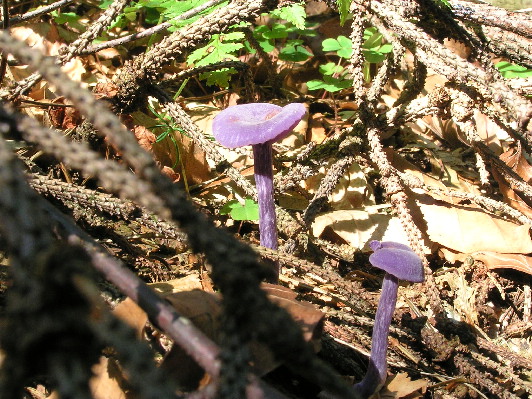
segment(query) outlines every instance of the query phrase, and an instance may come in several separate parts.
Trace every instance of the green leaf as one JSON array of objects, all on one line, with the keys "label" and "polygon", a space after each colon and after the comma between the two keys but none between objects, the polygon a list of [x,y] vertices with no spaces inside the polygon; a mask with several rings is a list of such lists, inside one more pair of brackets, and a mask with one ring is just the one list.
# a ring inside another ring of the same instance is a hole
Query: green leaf
[{"label": "green leaf", "polygon": [[270,52],[274,50],[275,49],[274,44],[274,40],[272,39],[268,39],[264,37],[264,34],[271,31],[269,27],[265,25],[259,25],[253,32],[253,34],[255,38],[261,46],[266,53]]},{"label": "green leaf", "polygon": [[336,92],[348,88],[352,86],[352,80],[349,80],[341,78],[334,78],[331,76],[325,75],[323,81],[319,80],[311,80],[307,82],[307,86],[309,90],[314,90],[323,89],[329,92]]},{"label": "green leaf", "polygon": [[449,4],[448,0],[436,0],[437,2],[441,4],[445,7],[449,9],[452,9],[452,7],[450,3]]},{"label": "green leaf", "polygon": [[365,49],[373,49],[381,46],[383,39],[383,38],[382,34],[376,31],[375,32],[365,39],[365,40],[362,47]]},{"label": "green leaf", "polygon": [[81,17],[75,13],[71,12],[63,12],[53,11],[51,14],[55,22],[60,25],[67,24],[71,27],[78,30],[82,31],[86,30],[84,26],[78,22]]},{"label": "green leaf", "polygon": [[[292,33],[298,36],[301,36],[314,37],[318,36],[318,32],[316,31],[317,30],[305,28],[307,29],[299,29],[295,27],[290,27],[286,30],[289,34]],[[307,26],[309,25],[308,23]]]},{"label": "green leaf", "polygon": [[208,86],[212,86],[217,85],[222,88],[226,88],[229,87],[229,81],[232,75],[238,72],[233,68],[224,68],[219,70],[206,73],[200,74],[200,79],[205,80]]},{"label": "green leaf", "polygon": [[340,25],[342,25],[342,27],[348,18],[351,0],[337,0],[337,4],[340,15]]},{"label": "green leaf", "polygon": [[335,74],[340,75],[345,69],[345,68],[332,62],[329,62],[329,63],[322,65],[319,67],[319,71],[324,75],[331,75]]},{"label": "green leaf", "polygon": [[103,9],[107,9],[113,2],[115,0],[102,0],[99,5],[99,8]]},{"label": "green leaf", "polygon": [[494,66],[500,71],[502,76],[506,78],[523,78],[532,77],[532,70],[522,66],[518,65],[505,61],[501,61]]},{"label": "green leaf", "polygon": [[262,33],[262,36],[267,39],[277,39],[286,38],[288,35],[287,31],[287,27],[283,24],[275,23],[276,24],[272,25],[271,29],[269,28]]},{"label": "green leaf", "polygon": [[323,40],[322,45],[323,51],[336,51],[342,48],[341,47],[341,46],[337,39],[332,38],[328,38],[328,39]]},{"label": "green leaf", "polygon": [[369,27],[364,30],[364,34],[363,37],[364,41],[366,41],[374,34],[378,31],[376,27]]},{"label": "green leaf", "polygon": [[386,54],[392,52],[393,49],[393,45],[390,43],[385,43],[380,47],[378,51],[381,53]]},{"label": "green leaf", "polygon": [[347,59],[351,57],[352,51],[352,43],[350,39],[344,36],[338,36],[337,39],[330,38],[326,39],[322,42],[322,46],[324,51],[336,51],[338,56]]},{"label": "green leaf", "polygon": [[190,54],[187,58],[187,63],[197,66],[202,66],[217,63],[229,59],[236,59],[235,53],[244,47],[243,41],[245,35],[241,32],[233,32],[231,33],[222,35],[218,34],[213,35],[209,43],[205,46],[197,49]]},{"label": "green leaf", "polygon": [[259,41],[260,46],[262,47],[264,51],[268,53],[273,51],[275,48],[274,42],[273,39],[269,39],[265,40]]},{"label": "green leaf", "polygon": [[363,55],[368,62],[371,63],[379,63],[384,61],[386,57],[385,55],[377,51],[369,50],[363,50]]},{"label": "green leaf", "polygon": [[220,213],[221,215],[225,215],[229,214],[233,220],[259,220],[259,208],[257,203],[250,198],[246,198],[243,206],[238,200],[232,200],[228,202],[221,208]]},{"label": "green leaf", "polygon": [[278,10],[274,10],[269,14],[274,17],[285,20],[291,23],[299,29],[305,29],[305,22],[306,14],[304,6],[300,4],[293,4],[288,6],[283,7]]},{"label": "green leaf", "polygon": [[285,47],[281,50],[279,54],[279,59],[287,61],[298,62],[307,60],[313,54],[300,44],[304,42],[301,40],[290,40]]}]

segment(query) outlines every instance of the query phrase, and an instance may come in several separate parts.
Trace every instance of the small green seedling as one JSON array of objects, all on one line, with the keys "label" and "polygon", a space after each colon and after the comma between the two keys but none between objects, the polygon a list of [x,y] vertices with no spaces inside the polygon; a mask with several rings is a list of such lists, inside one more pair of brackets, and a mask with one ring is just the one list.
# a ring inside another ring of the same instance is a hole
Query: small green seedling
[{"label": "small green seedling", "polygon": [[181,150],[176,137],[176,132],[188,136],[185,130],[180,127],[167,115],[159,112],[149,103],[148,107],[153,114],[157,117],[159,123],[148,128],[150,130],[162,130],[156,137],[156,144],[166,139],[170,140],[174,147],[176,152],[176,159],[172,167],[173,170],[179,163],[181,168],[181,172],[186,191],[189,192],[185,167],[182,158]]},{"label": "small green seedling", "polygon": [[233,220],[242,221],[252,221],[259,220],[259,209],[258,205],[254,200],[250,198],[246,198],[244,204],[237,200],[231,200],[226,203],[220,210],[220,215],[229,215]]},{"label": "small green seedling", "polygon": [[340,58],[337,63],[330,62],[319,67],[320,72],[323,76],[323,80],[311,80],[306,83],[309,90],[314,90],[323,89],[328,92],[333,93],[347,88],[352,86],[352,79],[350,79],[346,69],[339,64],[350,57],[352,52],[352,43],[350,39],[344,36],[340,36],[336,39],[332,38],[326,39],[322,42],[322,49],[327,52],[335,52]]},{"label": "small green seedling", "polygon": [[[341,66],[342,62],[350,58],[352,54],[352,43],[350,39],[344,36],[339,36],[335,39],[333,38],[325,39],[322,44],[322,47],[325,52],[335,52],[339,58],[338,63],[329,63],[321,66],[320,71],[323,76],[323,80],[312,80],[307,83],[309,90],[314,90],[323,89],[332,93],[352,86],[352,79],[350,79],[346,69]],[[364,42],[362,48],[362,52],[365,59],[363,71],[366,82],[371,80],[370,69],[371,64],[383,62],[386,58],[386,54],[392,51],[392,45],[384,42],[383,36],[378,32],[376,28],[372,27],[364,30]]]}]

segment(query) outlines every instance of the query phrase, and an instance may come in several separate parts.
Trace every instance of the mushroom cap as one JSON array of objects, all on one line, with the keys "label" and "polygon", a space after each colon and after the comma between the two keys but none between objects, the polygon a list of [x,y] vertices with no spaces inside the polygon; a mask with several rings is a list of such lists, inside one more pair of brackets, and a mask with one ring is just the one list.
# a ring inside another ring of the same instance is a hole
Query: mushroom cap
[{"label": "mushroom cap", "polygon": [[212,128],[215,139],[224,146],[230,148],[234,148],[249,145],[261,144],[270,141],[276,141],[286,137],[305,115],[306,110],[303,104],[297,103],[289,104],[283,107],[267,103],[251,103],[231,106],[220,112],[213,120]]},{"label": "mushroom cap", "polygon": [[372,265],[385,271],[393,275],[399,279],[414,282],[424,282],[424,271],[421,259],[415,254],[411,248],[406,245],[394,242],[388,241],[381,242],[377,241],[371,241],[369,245],[373,249],[374,253],[370,255],[369,260]]}]

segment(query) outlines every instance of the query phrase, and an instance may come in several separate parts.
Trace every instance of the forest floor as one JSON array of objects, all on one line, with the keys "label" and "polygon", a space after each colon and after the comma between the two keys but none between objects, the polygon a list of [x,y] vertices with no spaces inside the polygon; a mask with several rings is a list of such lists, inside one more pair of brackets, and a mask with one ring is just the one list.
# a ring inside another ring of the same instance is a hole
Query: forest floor
[{"label": "forest floor", "polygon": [[[215,397],[238,398],[248,383],[248,398],[260,398],[246,366],[262,380],[265,397],[311,398],[362,380],[367,368],[373,326],[384,274],[369,262],[372,240],[408,244],[424,264],[424,283],[401,283],[388,341],[388,379],[376,398],[529,398],[532,393],[532,185],[531,147],[532,127],[532,19],[529,14],[458,0],[381,1],[351,2],[234,1],[92,0],[61,2],[12,1],[0,40],[2,78],[0,120],[0,286],[2,311],[0,393],[2,397],[49,398],[66,397],[108,399],[147,397]],[[290,135],[273,145],[279,250],[260,247],[252,148],[226,149],[213,138],[212,119],[227,107],[249,102],[302,103],[307,113]],[[187,322],[178,325],[165,313],[167,305],[199,327],[186,337]],[[278,283],[258,283],[275,263],[282,265]],[[137,347],[131,334],[112,323],[117,315],[148,345]],[[85,266],[93,265],[108,281],[93,275]],[[293,317],[265,303],[266,297]],[[158,302],[146,291],[156,293],[167,302]]]}]

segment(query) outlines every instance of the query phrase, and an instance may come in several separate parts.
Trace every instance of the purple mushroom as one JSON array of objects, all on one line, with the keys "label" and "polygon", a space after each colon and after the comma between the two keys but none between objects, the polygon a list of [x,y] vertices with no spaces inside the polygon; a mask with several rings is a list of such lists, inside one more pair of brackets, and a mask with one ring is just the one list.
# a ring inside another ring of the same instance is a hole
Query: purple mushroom
[{"label": "purple mushroom", "polygon": [[386,357],[387,353],[389,328],[396,304],[398,287],[398,279],[413,282],[424,282],[424,272],[421,259],[408,246],[393,242],[387,242],[371,241],[370,246],[374,252],[369,258],[370,263],[375,267],[382,269],[386,272],[383,282],[381,295],[376,314],[372,337],[372,344],[370,358],[367,372],[363,380],[354,386],[356,392],[363,398],[368,398],[376,392],[385,383],[387,375],[387,362]]},{"label": "purple mushroom", "polygon": [[272,143],[287,136],[303,117],[306,111],[302,104],[294,103],[282,107],[267,103],[252,103],[232,106],[219,113],[213,120],[213,133],[216,140],[225,147],[234,148],[252,144],[254,159],[254,167],[259,209],[259,221],[260,245],[273,249],[278,248],[276,219],[274,199],[272,155]]}]

